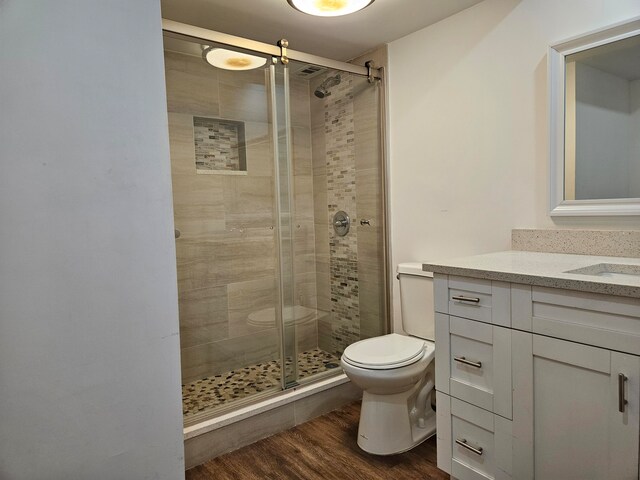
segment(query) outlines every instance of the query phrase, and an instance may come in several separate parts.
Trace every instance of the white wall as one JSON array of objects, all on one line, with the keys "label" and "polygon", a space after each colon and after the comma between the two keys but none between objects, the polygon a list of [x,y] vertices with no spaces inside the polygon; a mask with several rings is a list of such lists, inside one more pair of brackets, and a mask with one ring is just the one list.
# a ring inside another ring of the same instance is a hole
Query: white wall
[{"label": "white wall", "polygon": [[[632,0],[486,0],[469,9],[390,44],[390,190],[393,263],[451,257],[509,249],[511,228],[640,228],[638,219],[574,219],[552,220],[548,215],[547,51],[549,44],[640,14],[640,2]],[[395,329],[399,330],[399,307],[397,283],[394,278]]]},{"label": "white wall", "polygon": [[183,477],[183,466],[177,300],[166,111],[159,2],[155,0],[38,0],[1,0],[0,5],[0,241],[0,479],[175,479]]}]

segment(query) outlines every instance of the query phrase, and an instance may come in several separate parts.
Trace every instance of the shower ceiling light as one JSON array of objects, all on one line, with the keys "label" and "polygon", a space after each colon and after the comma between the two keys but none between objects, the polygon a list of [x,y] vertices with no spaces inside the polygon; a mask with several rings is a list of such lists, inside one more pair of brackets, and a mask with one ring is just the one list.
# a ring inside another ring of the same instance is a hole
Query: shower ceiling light
[{"label": "shower ceiling light", "polygon": [[261,67],[266,64],[267,60],[265,58],[237,52],[230,50],[219,48],[208,48],[203,51],[203,59],[214,67],[230,70],[249,70]]},{"label": "shower ceiling light", "polygon": [[375,0],[287,0],[290,5],[301,12],[317,16],[330,17],[350,14],[358,11],[370,5]]}]

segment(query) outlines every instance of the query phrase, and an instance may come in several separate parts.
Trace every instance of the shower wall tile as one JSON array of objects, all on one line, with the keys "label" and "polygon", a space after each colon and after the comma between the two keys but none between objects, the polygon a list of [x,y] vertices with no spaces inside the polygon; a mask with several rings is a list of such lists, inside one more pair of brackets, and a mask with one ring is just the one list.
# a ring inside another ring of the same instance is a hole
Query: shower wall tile
[{"label": "shower wall tile", "polygon": [[295,334],[297,348],[296,352],[304,352],[318,347],[318,322],[315,320],[296,325]]},{"label": "shower wall tile", "polygon": [[274,152],[271,125],[265,123],[247,122],[245,126],[246,151],[247,159],[247,170],[249,176],[261,176],[272,177],[274,172],[273,164]]},{"label": "shower wall tile", "polygon": [[258,335],[248,335],[244,337],[237,337],[229,341],[234,342],[234,346],[238,353],[244,352],[244,358],[242,364],[237,367],[262,363],[280,358],[280,336],[276,328],[261,331]]},{"label": "shower wall tile", "polygon": [[228,342],[224,341],[218,341],[185,348],[181,348],[181,359],[182,381],[183,384],[232,370],[239,366],[239,359],[234,351],[226,346]]},{"label": "shower wall tile", "polygon": [[195,171],[195,155],[193,125],[192,120],[193,116],[188,114],[174,113],[168,113],[168,124],[172,175],[192,175]]},{"label": "shower wall tile", "polygon": [[253,334],[182,349],[181,355],[183,378],[183,384],[210,376],[223,373],[249,365],[270,361],[279,357],[278,335],[276,329],[262,330],[258,335]]},{"label": "shower wall tile", "polygon": [[227,286],[222,286],[191,290],[179,290],[180,322],[180,338],[181,348],[186,348],[204,344],[223,339],[228,337],[229,330],[227,296]]},{"label": "shower wall tile", "polygon": [[[327,193],[327,179],[326,175],[313,175],[313,193],[314,197],[313,201],[314,205],[314,222],[317,224],[322,224],[323,226],[322,232],[326,238],[328,245],[328,233],[324,227],[324,222],[326,221],[328,204]],[[316,236],[320,233],[316,228]]]},{"label": "shower wall tile", "polygon": [[[275,312],[275,307],[277,300],[275,278],[271,276],[250,280],[243,282],[232,283],[228,285],[228,295],[229,337],[232,338],[250,334],[255,334],[263,330],[276,327]],[[271,317],[272,321],[261,326],[256,326],[257,321],[251,322],[250,315],[259,314],[262,320],[267,313],[272,313]],[[272,312],[264,312],[270,308]]]},{"label": "shower wall tile", "polygon": [[356,167],[358,170],[367,169],[374,169],[380,172],[381,161],[380,156],[381,148],[379,132],[380,124],[378,116],[374,114],[377,110],[378,98],[379,94],[378,89],[381,87],[377,84],[360,90],[354,97],[354,119],[355,131]]},{"label": "shower wall tile", "polygon": [[329,254],[317,258],[316,267],[316,282],[317,304],[319,310],[326,312],[331,312],[331,293],[330,280],[331,282],[329,263]]},{"label": "shower wall tile", "polygon": [[360,278],[359,282],[360,306],[360,334],[362,339],[381,335],[385,330],[385,316],[384,312],[385,304],[385,294],[382,281],[383,277],[383,273],[378,267],[378,263],[360,262],[359,265]]},{"label": "shower wall tile", "polygon": [[306,80],[290,76],[290,106],[291,122],[293,127],[300,127],[309,128],[311,119],[310,118],[310,102],[308,82]]},{"label": "shower wall tile", "polygon": [[[343,77],[342,83],[332,88],[332,94],[324,99],[325,117],[325,130],[327,173],[328,222],[330,253],[330,263],[331,311],[333,315],[333,347],[329,352],[340,355],[346,346],[360,339],[360,332],[357,249],[358,235],[356,204],[356,180],[354,134],[353,87],[351,77]],[[352,219],[351,229],[348,235],[341,237],[336,234],[332,227],[332,216],[339,210],[345,210]]]},{"label": "shower wall tile", "polygon": [[264,123],[269,123],[269,92],[266,85],[264,72],[258,70],[253,71],[225,72],[219,72],[219,111],[222,118]]},{"label": "shower wall tile", "polygon": [[[326,161],[326,143],[324,125],[324,116],[322,119],[323,123],[317,126],[313,126],[311,131],[312,135],[312,164],[314,177],[319,175],[326,177],[327,170]],[[326,183],[325,185],[325,191],[326,189]]]},{"label": "shower wall tile", "polygon": [[175,228],[181,232],[180,241],[190,240],[208,240],[211,235],[225,231],[226,223],[226,216],[224,206],[224,192],[222,182],[218,179],[205,176],[173,174],[172,178],[174,209],[174,216]]},{"label": "shower wall tile", "polygon": [[226,213],[227,228],[241,228],[245,229],[262,227],[268,229],[274,225],[274,213],[273,182],[271,178],[265,177],[240,176],[226,179],[224,183],[224,206]]},{"label": "shower wall tile", "polygon": [[168,112],[185,113],[196,115],[203,115],[218,116],[220,112],[219,107],[218,84],[217,73],[215,69],[203,70],[199,66],[202,62],[201,58],[169,52],[165,52],[165,73],[167,93]]},{"label": "shower wall tile", "polygon": [[334,321],[332,313],[328,313],[326,316],[318,320],[318,347],[323,350],[329,352],[334,348],[334,338],[333,325]]},{"label": "shower wall tile", "polygon": [[314,206],[313,177],[310,175],[295,175],[293,184],[294,192],[294,209],[296,222],[306,222],[312,224],[314,220]]},{"label": "shower wall tile", "polygon": [[237,231],[214,234],[209,241],[191,241],[180,239],[176,242],[178,281],[186,289],[203,288],[209,286],[217,286],[249,280],[258,277],[275,276],[275,242],[273,230],[261,228],[251,228],[241,232]]},{"label": "shower wall tile", "polygon": [[317,308],[317,298],[316,279],[315,264],[313,271],[307,272],[296,272],[296,303],[309,308]]},{"label": "shower wall tile", "polygon": [[294,175],[297,176],[311,176],[313,173],[311,145],[311,131],[308,126],[304,127],[299,126],[291,128],[292,136],[292,146]]}]

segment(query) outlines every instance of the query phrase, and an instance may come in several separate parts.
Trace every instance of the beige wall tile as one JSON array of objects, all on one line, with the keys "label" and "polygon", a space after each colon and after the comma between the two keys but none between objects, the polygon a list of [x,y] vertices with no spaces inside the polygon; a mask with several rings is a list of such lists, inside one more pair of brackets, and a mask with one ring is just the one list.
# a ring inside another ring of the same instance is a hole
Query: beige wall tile
[{"label": "beige wall tile", "polygon": [[[167,52],[165,56],[165,75],[166,79],[168,112],[174,112],[216,117],[220,114],[218,98],[218,82],[216,69],[210,69],[203,75],[192,63],[203,61],[194,57]],[[186,67],[191,65],[191,69]]]},{"label": "beige wall tile", "polygon": [[169,131],[170,153],[172,174],[193,175],[196,173],[194,140],[193,129],[193,116],[189,114],[177,113],[168,113],[168,119]]},{"label": "beige wall tile", "polygon": [[262,331],[257,334],[248,335],[244,337],[237,337],[232,340],[237,344],[236,350],[239,352],[243,350],[245,359],[245,365],[253,365],[259,363],[275,360],[280,358],[280,336],[276,328]]},{"label": "beige wall tile", "polygon": [[298,126],[291,129],[292,135],[292,151],[293,157],[294,175],[312,175],[312,156],[311,131],[308,126]]},{"label": "beige wall tile", "polygon": [[239,366],[242,362],[231,349],[226,348],[226,342],[224,341],[212,342],[181,349],[181,359],[182,381],[183,384],[189,383],[210,376],[229,371]]},{"label": "beige wall tile", "polygon": [[174,215],[175,226],[181,233],[181,237],[176,241],[180,242],[198,240],[208,241],[210,236],[225,230],[226,226],[224,204],[223,180],[215,175],[198,175],[194,173],[190,175],[180,175],[176,174],[172,175],[173,191]]},{"label": "beige wall tile", "polygon": [[274,172],[274,155],[271,125],[267,123],[251,122],[245,122],[245,136],[246,148],[247,170],[249,176],[264,176],[271,177]]},{"label": "beige wall tile", "polygon": [[296,304],[311,308],[316,308],[317,304],[316,281],[315,262],[314,262],[312,271],[308,272],[296,272],[295,283],[295,293],[294,295]]},{"label": "beige wall tile", "polygon": [[[259,332],[259,331],[276,327],[275,311],[275,307],[277,299],[276,283],[275,276],[259,278],[248,281],[228,284],[229,337],[236,337]],[[273,313],[270,323],[259,326],[255,324],[264,318],[264,312],[260,315],[260,319],[253,322],[249,319],[249,315],[265,310],[272,309]]]},{"label": "beige wall tile", "polygon": [[180,338],[181,348],[186,348],[204,344],[223,339],[228,338],[228,320],[227,287],[223,286],[192,290],[179,290]]},{"label": "beige wall tile", "polygon": [[300,353],[317,348],[318,344],[318,336],[317,323],[315,320],[308,322],[296,326],[295,331],[297,347],[297,352]]},{"label": "beige wall tile", "polygon": [[318,320],[318,344],[319,348],[327,352],[332,352],[334,347],[333,332],[332,326],[333,322],[333,317],[331,313],[327,313],[326,316]]},{"label": "beige wall tile", "polygon": [[316,175],[322,175],[326,176],[327,170],[325,129],[324,124],[312,127],[311,133],[312,149],[312,164],[314,177]]},{"label": "beige wall tile", "polygon": [[[327,188],[327,179],[326,175],[313,175],[313,192],[314,222],[323,224],[328,221],[328,211]],[[329,227],[325,225],[325,231]],[[316,229],[316,235],[319,233]]]},{"label": "beige wall tile", "polygon": [[241,72],[219,72],[219,111],[222,118],[248,122],[269,123],[269,92],[267,88],[265,75],[262,70]]},{"label": "beige wall tile", "polygon": [[294,204],[295,220],[297,222],[307,222],[312,225],[314,218],[314,208],[313,177],[310,175],[297,175],[293,177],[294,189],[294,193],[293,200]]},{"label": "beige wall tile", "polygon": [[382,176],[380,168],[369,168],[367,169],[360,169],[356,170],[356,187],[357,193],[356,198],[356,202],[359,219],[367,219],[372,220],[372,225],[377,226],[381,225],[383,209],[382,200]]},{"label": "beige wall tile", "polygon": [[379,106],[379,85],[372,86],[365,81],[360,88],[354,88],[354,141],[356,153],[356,169],[371,168],[381,169],[381,165],[380,124],[378,112]]},{"label": "beige wall tile", "polygon": [[309,128],[310,123],[310,99],[309,94],[308,83],[305,79],[300,79],[290,76],[290,109],[292,126],[296,127],[301,126]]},{"label": "beige wall tile", "polygon": [[272,179],[267,177],[237,176],[227,178],[224,184],[224,204],[228,228],[243,228],[270,227],[274,225],[274,188]]},{"label": "beige wall tile", "polygon": [[186,289],[194,289],[245,281],[260,277],[266,277],[275,276],[275,241],[273,231],[265,228],[250,228],[243,232],[235,231],[228,231],[213,235],[209,241],[190,241],[181,239],[176,242],[177,258],[178,282]]},{"label": "beige wall tile", "polygon": [[247,366],[278,359],[280,355],[279,336],[275,327],[252,334],[218,341],[187,348],[181,349],[183,384],[209,376],[219,374]]}]

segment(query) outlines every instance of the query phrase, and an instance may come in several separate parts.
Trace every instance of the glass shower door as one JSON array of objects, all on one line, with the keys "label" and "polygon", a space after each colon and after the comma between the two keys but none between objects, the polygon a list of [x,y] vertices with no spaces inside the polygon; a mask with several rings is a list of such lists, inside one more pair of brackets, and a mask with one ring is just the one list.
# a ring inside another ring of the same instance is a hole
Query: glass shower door
[{"label": "glass shower door", "polygon": [[369,83],[366,77],[291,60],[282,71],[286,118],[277,118],[280,141],[278,161],[281,173],[289,171],[288,179],[280,175],[280,186],[287,185],[288,195],[281,195],[281,253],[283,305],[283,357],[287,363],[285,387],[310,381],[340,372],[339,360],[344,348],[355,341],[384,334],[387,330],[387,314],[383,171],[380,113],[380,82]]},{"label": "glass shower door", "polygon": [[264,57],[265,65],[252,70],[232,71],[213,67],[205,59],[208,49],[225,47],[165,36],[165,62],[177,261],[184,419],[186,426],[282,389],[281,357],[282,353],[278,265],[278,223],[274,153],[273,92],[271,57]]},{"label": "glass shower door", "polygon": [[[165,38],[165,61],[177,260],[184,418],[187,426],[326,375],[340,374],[339,358],[346,346],[360,339],[384,334],[387,326],[384,247],[383,176],[380,141],[379,83],[370,84],[365,77],[292,61],[286,66],[263,54],[259,67],[235,72],[212,66],[207,60],[210,50],[233,48],[172,36]],[[333,229],[340,210],[350,217],[339,220],[346,236]]]}]

